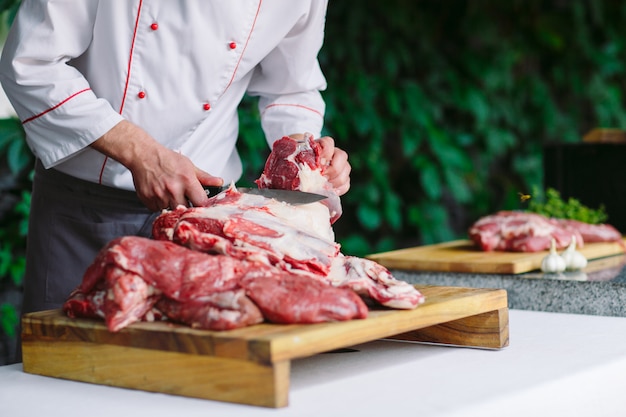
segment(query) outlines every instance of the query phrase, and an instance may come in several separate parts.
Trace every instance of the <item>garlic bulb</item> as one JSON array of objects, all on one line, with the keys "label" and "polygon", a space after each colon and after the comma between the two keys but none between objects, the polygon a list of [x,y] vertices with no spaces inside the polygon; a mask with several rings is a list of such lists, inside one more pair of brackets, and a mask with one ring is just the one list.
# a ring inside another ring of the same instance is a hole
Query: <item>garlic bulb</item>
[{"label": "garlic bulb", "polygon": [[567,270],[581,270],[587,266],[587,259],[583,254],[576,250],[576,240],[575,236],[572,236],[571,243],[561,255],[565,262]]},{"label": "garlic bulb", "polygon": [[557,253],[555,240],[554,237],[551,241],[551,245],[549,254],[544,257],[541,264],[541,270],[546,273],[558,273],[563,272],[566,268],[566,264],[564,259]]}]

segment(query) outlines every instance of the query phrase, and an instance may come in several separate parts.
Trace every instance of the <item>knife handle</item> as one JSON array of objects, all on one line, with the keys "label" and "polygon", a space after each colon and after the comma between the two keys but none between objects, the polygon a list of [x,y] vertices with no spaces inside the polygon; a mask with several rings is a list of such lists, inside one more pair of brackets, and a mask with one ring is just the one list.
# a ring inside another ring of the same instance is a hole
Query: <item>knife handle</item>
[{"label": "knife handle", "polygon": [[221,186],[204,186],[204,188],[207,194],[207,196],[211,197],[216,195],[223,191],[224,191],[225,187]]}]

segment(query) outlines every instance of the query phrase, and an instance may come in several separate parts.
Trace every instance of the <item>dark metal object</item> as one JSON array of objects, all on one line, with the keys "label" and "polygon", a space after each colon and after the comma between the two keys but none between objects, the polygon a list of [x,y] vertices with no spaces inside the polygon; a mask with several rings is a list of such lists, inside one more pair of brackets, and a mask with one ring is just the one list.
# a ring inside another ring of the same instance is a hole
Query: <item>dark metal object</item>
[{"label": "dark metal object", "polygon": [[[262,196],[267,198],[271,198],[280,201],[286,202],[293,205],[299,205],[308,204],[326,199],[326,196],[319,194],[297,191],[288,190],[268,189],[237,187],[239,192]],[[205,187],[208,195],[213,196],[229,188],[230,187]]]}]

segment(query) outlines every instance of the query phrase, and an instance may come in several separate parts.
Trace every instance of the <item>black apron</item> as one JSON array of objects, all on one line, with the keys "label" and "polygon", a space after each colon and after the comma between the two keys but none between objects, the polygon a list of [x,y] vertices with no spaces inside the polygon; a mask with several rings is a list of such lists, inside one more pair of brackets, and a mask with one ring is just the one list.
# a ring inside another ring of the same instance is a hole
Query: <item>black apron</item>
[{"label": "black apron", "polygon": [[24,283],[23,313],[48,309],[60,308],[70,292],[80,284],[85,270],[94,259],[98,251],[113,239],[124,235],[151,236],[152,223],[159,213],[152,213],[141,203],[134,191],[122,190],[81,180],[52,169],[45,170],[38,160],[35,169],[27,243],[26,269]]}]

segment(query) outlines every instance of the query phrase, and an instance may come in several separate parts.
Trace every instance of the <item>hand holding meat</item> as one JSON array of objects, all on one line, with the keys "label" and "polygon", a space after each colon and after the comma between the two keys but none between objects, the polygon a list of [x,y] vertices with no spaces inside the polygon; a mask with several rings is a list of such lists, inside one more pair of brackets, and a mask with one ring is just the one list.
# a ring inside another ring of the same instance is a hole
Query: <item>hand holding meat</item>
[{"label": "hand holding meat", "polygon": [[[313,139],[313,136],[307,133],[302,136],[285,136],[273,143],[272,150],[265,164],[263,172],[259,178],[255,181],[259,188],[290,190],[297,190],[325,195],[328,197],[321,202],[328,207],[333,224],[342,214],[341,202],[335,185],[329,180],[327,172],[330,168],[327,162],[330,155],[337,159],[335,167],[331,170],[331,174],[336,182],[341,181],[341,177],[347,170],[349,174],[349,165],[345,156],[334,147],[334,142],[329,136],[318,141]],[[346,182],[339,186],[346,188]],[[337,173],[342,173],[338,178]],[[349,188],[349,176],[347,186]],[[330,160],[332,167],[333,159]]]},{"label": "hand holding meat", "polygon": [[332,137],[326,136],[316,140],[320,145],[322,150],[321,155],[321,163],[326,166],[324,174],[334,188],[337,195],[342,196],[350,189],[350,178],[351,166],[348,160],[348,154],[343,150],[335,146],[335,142]]},{"label": "hand holding meat", "polygon": [[[346,151],[335,146],[335,139],[329,136],[325,136],[314,140],[317,145],[316,156],[319,158],[318,163],[322,169],[324,176],[332,186],[334,192],[338,197],[343,195],[350,189],[350,180],[351,166],[348,160],[348,155]],[[288,137],[305,144],[314,139],[310,133],[293,134]]]}]

